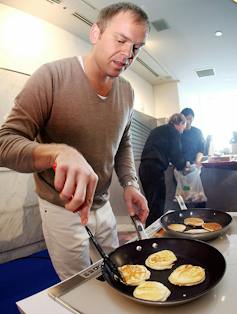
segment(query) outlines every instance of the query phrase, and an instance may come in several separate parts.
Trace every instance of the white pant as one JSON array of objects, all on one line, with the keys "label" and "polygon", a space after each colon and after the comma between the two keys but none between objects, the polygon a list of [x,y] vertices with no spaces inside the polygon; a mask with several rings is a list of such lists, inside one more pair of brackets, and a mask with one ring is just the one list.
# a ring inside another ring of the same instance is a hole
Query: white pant
[{"label": "white pant", "polygon": [[[63,280],[77,273],[91,264],[90,256],[93,262],[101,258],[98,254],[93,244],[89,246],[89,237],[84,226],[81,225],[79,214],[71,212],[62,207],[53,204],[43,199],[39,198],[39,204],[42,221],[43,232],[48,251],[55,269],[61,280]],[[88,222],[88,226],[95,237],[100,244],[107,253],[119,246],[116,225],[116,221],[109,202],[107,202],[104,206],[96,210],[90,212]]]}]

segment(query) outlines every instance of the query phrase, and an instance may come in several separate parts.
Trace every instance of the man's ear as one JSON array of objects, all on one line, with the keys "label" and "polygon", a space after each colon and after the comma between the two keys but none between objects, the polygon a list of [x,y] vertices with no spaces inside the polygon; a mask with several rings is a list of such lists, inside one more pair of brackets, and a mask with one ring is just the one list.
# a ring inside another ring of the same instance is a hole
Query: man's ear
[{"label": "man's ear", "polygon": [[90,40],[90,41],[93,45],[97,43],[95,42],[97,42],[99,38],[101,33],[99,28],[97,24],[93,24],[90,30],[89,36]]}]

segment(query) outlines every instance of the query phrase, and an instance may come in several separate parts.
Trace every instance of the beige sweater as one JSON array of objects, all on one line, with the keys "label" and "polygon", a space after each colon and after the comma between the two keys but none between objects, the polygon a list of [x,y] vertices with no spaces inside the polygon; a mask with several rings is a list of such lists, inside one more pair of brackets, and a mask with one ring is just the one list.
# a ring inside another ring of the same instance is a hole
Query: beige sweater
[{"label": "beige sweater", "polygon": [[[108,198],[108,191],[111,181],[112,173],[114,167],[122,185],[129,181],[136,181],[136,176],[130,140],[130,128],[133,100],[133,92],[129,83],[122,78],[115,78],[113,87],[106,99],[101,99],[91,86],[77,58],[73,57],[46,64],[39,68],[29,79],[20,94],[16,97],[14,106],[7,120],[3,125],[0,131],[0,165],[22,172],[35,172],[32,157],[32,152],[37,143],[64,143],[73,147],[80,151],[99,177],[93,208],[97,208],[103,205]],[[36,191],[40,197],[58,205],[63,205],[53,184],[54,174],[52,168],[46,171],[35,173]]]}]

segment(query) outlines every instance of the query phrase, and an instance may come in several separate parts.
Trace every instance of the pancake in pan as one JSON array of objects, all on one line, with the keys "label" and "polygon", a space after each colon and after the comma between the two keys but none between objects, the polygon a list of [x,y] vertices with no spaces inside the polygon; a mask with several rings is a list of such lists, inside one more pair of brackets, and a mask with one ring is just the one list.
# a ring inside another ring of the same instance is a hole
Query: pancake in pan
[{"label": "pancake in pan", "polygon": [[124,265],[120,267],[118,267],[119,272],[120,272],[124,282],[125,283],[128,285],[136,286],[142,283],[146,280],[149,279],[151,274],[149,270],[143,265]]},{"label": "pancake in pan", "polygon": [[184,223],[185,225],[189,225],[194,227],[198,227],[202,226],[204,222],[203,219],[196,217],[189,217],[184,219]]},{"label": "pancake in pan", "polygon": [[208,223],[203,223],[202,227],[206,230],[211,232],[213,231],[217,231],[222,229],[222,226],[218,223],[214,222],[210,222]]},{"label": "pancake in pan", "polygon": [[170,291],[166,286],[159,282],[153,281],[146,281],[135,288],[133,295],[136,298],[151,301],[166,301],[169,296],[171,292]]},{"label": "pancake in pan", "polygon": [[196,234],[207,233],[208,231],[209,230],[201,229],[191,229],[184,232],[187,233],[192,234]]},{"label": "pancake in pan", "polygon": [[183,224],[169,224],[168,227],[168,229],[179,232],[184,232],[184,231],[186,228],[187,227]]},{"label": "pancake in pan", "polygon": [[172,268],[173,264],[177,259],[175,255],[172,251],[168,250],[163,250],[158,252],[157,252],[150,255],[148,257],[145,261],[145,265],[155,270],[161,270],[168,269]]},{"label": "pancake in pan", "polygon": [[194,266],[190,264],[185,264],[178,267],[172,272],[168,278],[168,279],[172,284],[180,286],[191,286],[196,285],[204,281],[205,279],[205,269],[199,266]]}]

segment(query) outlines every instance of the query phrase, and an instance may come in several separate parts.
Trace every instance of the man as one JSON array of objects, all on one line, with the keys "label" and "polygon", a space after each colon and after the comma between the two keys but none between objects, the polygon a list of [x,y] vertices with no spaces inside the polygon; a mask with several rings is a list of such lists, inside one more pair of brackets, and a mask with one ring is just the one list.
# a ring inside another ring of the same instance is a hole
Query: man
[{"label": "man", "polygon": [[194,111],[190,108],[184,108],[181,112],[185,117],[187,121],[186,126],[186,128],[183,133],[181,137],[183,153],[184,153],[184,158],[189,161],[192,165],[194,162],[197,166],[201,166],[201,162],[205,149],[205,141],[202,134],[201,130],[197,128],[192,126],[192,124],[194,117]]},{"label": "man", "polygon": [[[110,207],[108,190],[111,182],[112,172],[114,168],[124,189],[124,198],[130,215],[137,214],[143,223],[148,215],[147,203],[138,188],[130,140],[130,128],[134,95],[130,84],[119,76],[134,60],[139,50],[145,43],[149,27],[148,17],[145,12],[133,4],[121,2],[109,6],[101,10],[96,23],[91,27],[90,40],[93,46],[91,52],[86,56],[69,58],[43,65],[31,77],[15,101],[15,106],[0,132],[0,165],[22,172],[34,172],[45,240],[54,266],[60,278],[64,279],[90,265],[89,240],[84,225],[88,224],[97,239],[107,252],[118,246],[115,218]],[[51,168],[56,165],[55,173]]]},{"label": "man", "polygon": [[[192,124],[194,117],[194,111],[190,108],[184,108],[181,112],[185,117],[187,121],[186,128],[181,136],[182,148],[184,156],[185,159],[191,163],[189,164],[194,164],[199,168],[201,167],[201,163],[205,150],[205,141],[202,134],[201,130],[197,128],[192,126]],[[198,208],[202,208],[206,207],[206,202],[201,201],[199,202],[193,203],[187,206],[189,206]]]},{"label": "man", "polygon": [[170,162],[179,170],[183,170],[186,165],[186,160],[183,158],[180,135],[186,127],[186,118],[181,114],[175,114],[170,117],[168,124],[157,127],[151,131],[150,135],[149,135],[144,147],[141,158],[141,163],[139,169],[139,174],[144,192],[147,200],[150,211],[145,225],[148,226],[160,217],[164,212],[166,195],[165,176],[165,171],[168,167]]}]

